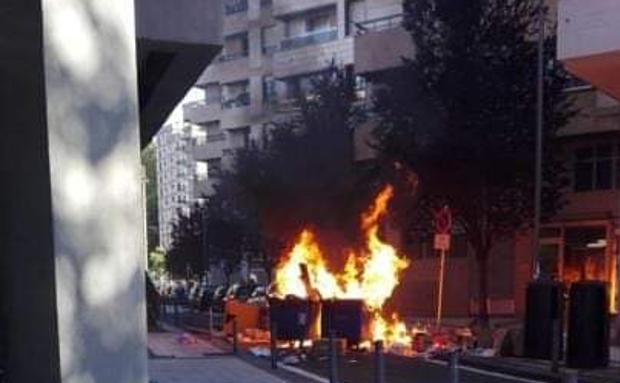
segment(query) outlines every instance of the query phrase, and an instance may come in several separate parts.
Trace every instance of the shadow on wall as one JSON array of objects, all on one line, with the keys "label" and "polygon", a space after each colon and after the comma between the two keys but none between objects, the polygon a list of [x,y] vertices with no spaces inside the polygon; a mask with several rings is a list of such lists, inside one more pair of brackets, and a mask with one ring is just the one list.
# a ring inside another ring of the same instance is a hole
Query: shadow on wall
[{"label": "shadow on wall", "polygon": [[143,236],[140,179],[137,83],[133,2],[68,0],[62,2],[46,1],[46,71],[48,103],[48,116],[56,270],[59,343],[62,381],[79,383],[106,382],[130,383],[146,381],[146,337],[144,265],[145,240]]}]

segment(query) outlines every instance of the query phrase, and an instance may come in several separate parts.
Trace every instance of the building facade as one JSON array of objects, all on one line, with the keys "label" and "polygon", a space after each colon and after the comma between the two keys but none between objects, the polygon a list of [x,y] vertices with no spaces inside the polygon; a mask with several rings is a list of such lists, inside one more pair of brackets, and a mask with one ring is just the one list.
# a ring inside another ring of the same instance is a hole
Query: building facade
[{"label": "building facade", "polygon": [[391,23],[398,24],[402,8],[401,0],[315,0],[307,1],[285,0],[229,0],[224,2],[223,32],[224,46],[222,53],[200,78],[196,85],[205,92],[202,99],[184,105],[185,118],[191,124],[199,127],[205,138],[194,147],[195,159],[203,163],[208,170],[207,182],[203,186],[206,193],[211,192],[219,169],[230,165],[234,151],[260,139],[270,123],[294,110],[294,104],[299,94],[309,90],[312,76],[326,69],[333,63],[341,67],[353,67],[357,65],[357,54],[365,55],[355,50],[355,40],[357,35],[366,29],[387,28]]}]

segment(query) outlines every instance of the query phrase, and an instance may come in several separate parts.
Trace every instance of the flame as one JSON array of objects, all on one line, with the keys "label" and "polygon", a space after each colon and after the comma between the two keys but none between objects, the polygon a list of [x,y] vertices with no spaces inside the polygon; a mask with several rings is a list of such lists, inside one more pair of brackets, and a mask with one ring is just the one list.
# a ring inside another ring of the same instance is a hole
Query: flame
[{"label": "flame", "polygon": [[[338,273],[331,271],[313,233],[307,229],[303,231],[292,248],[276,268],[275,281],[275,291],[280,296],[291,295],[306,299],[311,293],[308,289],[315,290],[322,299],[358,299],[363,301],[370,315],[370,336],[372,340],[383,340],[387,347],[394,344],[410,345],[412,338],[404,323],[395,313],[387,320],[383,311],[384,304],[392,295],[399,283],[402,272],[409,266],[409,262],[398,254],[395,248],[383,241],[379,234],[380,221],[385,216],[390,201],[393,196],[393,187],[389,184],[378,195],[368,210],[362,216],[361,227],[365,235],[366,245],[359,253],[351,251],[343,270]],[[308,281],[304,281],[301,270],[303,264],[307,269]]]}]

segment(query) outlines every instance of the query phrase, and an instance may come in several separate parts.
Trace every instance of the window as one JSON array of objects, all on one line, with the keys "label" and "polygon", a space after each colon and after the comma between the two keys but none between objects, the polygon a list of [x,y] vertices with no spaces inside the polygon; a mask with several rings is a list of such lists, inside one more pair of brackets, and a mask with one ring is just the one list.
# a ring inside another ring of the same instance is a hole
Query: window
[{"label": "window", "polygon": [[276,83],[275,79],[271,76],[263,77],[263,103],[266,105],[273,105],[277,100],[277,94]]},{"label": "window", "polygon": [[206,142],[216,142],[225,140],[225,134],[221,129],[219,121],[212,121],[204,124],[204,128],[206,133]]},{"label": "window", "polygon": [[207,167],[207,173],[208,177],[217,177],[221,173],[222,167],[222,162],[221,158],[216,158],[214,159],[210,159],[206,161]]},{"label": "window", "polygon": [[248,36],[248,32],[243,32],[232,35],[226,36],[224,40],[224,46],[223,53],[220,58],[220,61],[230,61],[248,56],[249,47]]},{"label": "window", "polygon": [[242,127],[229,130],[229,135],[231,147],[236,149],[245,148],[249,147],[250,139],[250,127]]},{"label": "window", "polygon": [[262,41],[262,50],[264,54],[274,53],[277,49],[278,43],[277,31],[277,27],[275,26],[270,26],[262,28],[262,33],[261,37]]},{"label": "window", "polygon": [[222,107],[225,109],[229,109],[241,107],[250,105],[249,81],[247,80],[226,84],[223,86]]},{"label": "window", "polygon": [[574,152],[573,169],[573,183],[574,191],[579,192],[583,192],[597,190],[608,190],[613,188],[614,184],[618,185],[618,150],[617,146],[610,143],[602,143],[589,146],[577,148]]},{"label": "window", "polygon": [[225,14],[228,15],[234,14],[236,13],[247,12],[248,8],[248,0],[226,0],[224,5],[225,9]]},{"label": "window", "polygon": [[337,39],[336,7],[328,7],[320,10],[304,14],[288,19],[285,24],[285,32],[286,38],[282,42],[282,49],[293,49],[313,44],[323,43]]},{"label": "window", "polygon": [[206,85],[205,90],[205,103],[208,105],[219,104],[221,101],[221,88],[219,84],[217,83],[210,83]]}]

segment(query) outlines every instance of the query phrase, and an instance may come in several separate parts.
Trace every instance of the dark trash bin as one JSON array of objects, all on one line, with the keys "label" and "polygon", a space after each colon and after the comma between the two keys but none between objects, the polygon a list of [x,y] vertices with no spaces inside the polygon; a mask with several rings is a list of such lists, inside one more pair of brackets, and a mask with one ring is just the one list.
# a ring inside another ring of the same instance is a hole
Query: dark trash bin
[{"label": "dark trash bin", "polygon": [[364,313],[364,301],[348,299],[350,300],[326,300],[322,302],[321,323],[321,333],[323,338],[328,338],[330,334],[330,328],[334,333],[334,337],[346,339],[348,345],[356,345],[360,343],[363,335]]},{"label": "dark trash bin", "polygon": [[[529,358],[551,360],[553,352],[553,328],[555,320],[559,320],[560,326],[560,335],[562,332],[562,314],[563,310],[562,293],[563,287],[561,283],[552,281],[536,281],[528,284],[526,295],[526,311],[524,345],[524,355]],[[560,338],[560,354],[561,356],[563,346]]]},{"label": "dark trash bin", "polygon": [[607,285],[602,282],[587,281],[573,283],[570,289],[569,320],[567,363],[567,367],[585,369],[606,367],[609,362],[609,330],[608,297]]},{"label": "dark trash bin", "polygon": [[292,297],[288,297],[284,299],[274,298],[269,298],[269,309],[271,320],[277,329],[277,334],[276,338],[279,340],[290,341],[313,339],[317,335],[321,310],[320,302],[311,301],[311,300]]}]

